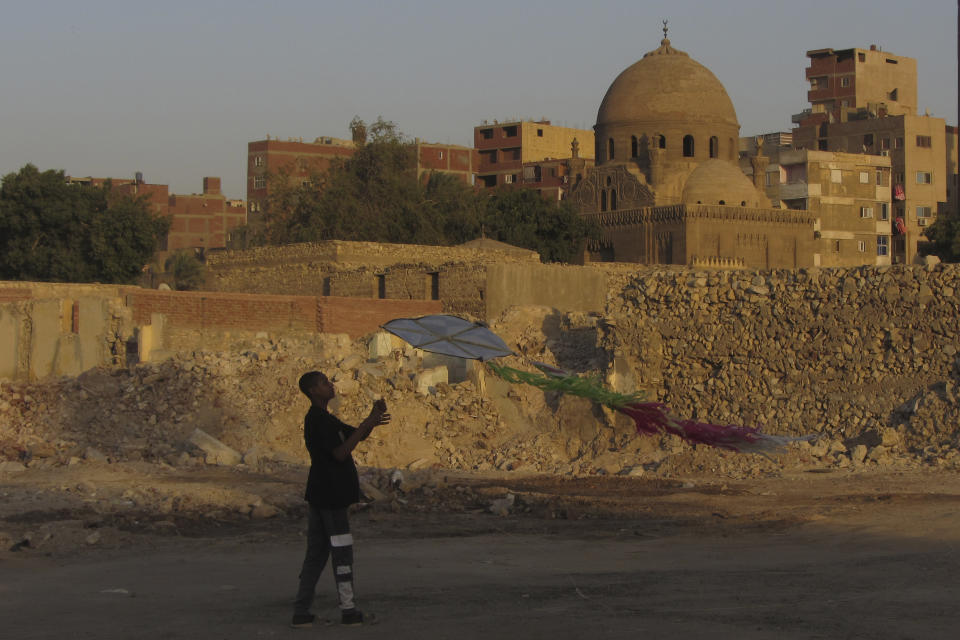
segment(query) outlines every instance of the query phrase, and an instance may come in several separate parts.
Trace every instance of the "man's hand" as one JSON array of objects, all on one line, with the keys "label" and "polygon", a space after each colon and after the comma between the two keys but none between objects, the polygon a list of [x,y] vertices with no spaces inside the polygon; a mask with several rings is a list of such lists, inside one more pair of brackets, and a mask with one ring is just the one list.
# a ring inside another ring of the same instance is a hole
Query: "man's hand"
[{"label": "man's hand", "polygon": [[369,423],[371,428],[376,426],[380,426],[389,423],[391,418],[390,414],[387,411],[387,406],[385,400],[379,399],[374,402],[369,416],[365,422]]}]

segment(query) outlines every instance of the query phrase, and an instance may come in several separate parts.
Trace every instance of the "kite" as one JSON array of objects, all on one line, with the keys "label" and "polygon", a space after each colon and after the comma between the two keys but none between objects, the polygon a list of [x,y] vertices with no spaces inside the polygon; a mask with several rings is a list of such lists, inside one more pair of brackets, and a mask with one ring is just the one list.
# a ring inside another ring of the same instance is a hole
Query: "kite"
[{"label": "kite", "polygon": [[526,371],[492,362],[495,358],[517,354],[510,349],[503,340],[483,324],[448,315],[433,315],[417,318],[401,318],[389,321],[381,327],[419,349],[462,358],[480,360],[497,376],[510,383],[531,385],[542,390],[584,397],[630,417],[634,422],[639,435],[673,434],[692,444],[701,444],[742,453],[753,453],[764,455],[781,452],[792,442],[811,439],[815,436],[790,437],[767,434],[754,427],[715,424],[673,417],[665,404],[648,400],[644,392],[625,394],[607,389],[598,377],[580,376],[544,363],[530,361],[541,373]]}]

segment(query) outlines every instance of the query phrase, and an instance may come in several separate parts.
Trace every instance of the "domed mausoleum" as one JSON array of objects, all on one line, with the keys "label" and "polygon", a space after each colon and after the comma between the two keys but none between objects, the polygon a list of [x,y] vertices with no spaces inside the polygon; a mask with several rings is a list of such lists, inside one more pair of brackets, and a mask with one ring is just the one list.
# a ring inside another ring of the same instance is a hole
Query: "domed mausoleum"
[{"label": "domed mausoleum", "polygon": [[[761,186],[745,176],[738,164],[739,125],[733,103],[722,84],[711,71],[684,52],[673,47],[665,31],[661,45],[621,72],[609,87],[599,107],[595,127],[596,163],[572,189],[569,196],[584,216],[596,218],[603,230],[604,240],[592,248],[592,259],[647,263],[694,264],[755,268],[794,267],[812,265],[813,219],[804,211],[773,209]],[[755,175],[764,176],[763,156],[753,159],[759,165]]]}]

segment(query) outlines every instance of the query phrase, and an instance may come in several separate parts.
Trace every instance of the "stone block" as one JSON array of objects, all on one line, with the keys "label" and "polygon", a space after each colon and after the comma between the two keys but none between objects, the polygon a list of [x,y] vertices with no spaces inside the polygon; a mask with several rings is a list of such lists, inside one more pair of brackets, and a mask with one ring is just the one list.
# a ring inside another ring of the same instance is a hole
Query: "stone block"
[{"label": "stone block", "polygon": [[381,331],[374,334],[369,340],[368,347],[369,359],[374,360],[388,357],[393,353],[394,347],[391,334]]},{"label": "stone block", "polygon": [[239,464],[242,460],[241,454],[232,448],[224,444],[198,427],[189,438],[189,442],[204,451],[206,455],[206,461],[210,464],[233,466]]},{"label": "stone block", "polygon": [[439,366],[424,370],[415,377],[415,387],[418,394],[425,395],[430,394],[432,389],[439,383],[449,383],[448,371],[446,366]]}]

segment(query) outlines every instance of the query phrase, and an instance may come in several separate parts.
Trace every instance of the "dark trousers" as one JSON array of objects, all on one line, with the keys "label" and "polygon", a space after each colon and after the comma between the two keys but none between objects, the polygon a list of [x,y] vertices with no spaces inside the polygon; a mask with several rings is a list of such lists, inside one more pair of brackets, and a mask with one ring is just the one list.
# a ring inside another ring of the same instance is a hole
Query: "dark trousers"
[{"label": "dark trousers", "polygon": [[308,614],[313,601],[317,582],[326,565],[328,557],[332,558],[333,571],[341,611],[354,608],[352,567],[353,563],[353,541],[350,532],[347,509],[318,509],[310,504],[308,519],[307,548],[305,557],[299,577],[300,582],[294,605],[294,614]]}]

